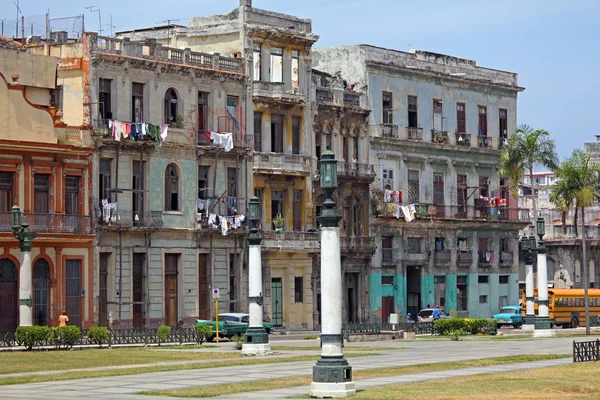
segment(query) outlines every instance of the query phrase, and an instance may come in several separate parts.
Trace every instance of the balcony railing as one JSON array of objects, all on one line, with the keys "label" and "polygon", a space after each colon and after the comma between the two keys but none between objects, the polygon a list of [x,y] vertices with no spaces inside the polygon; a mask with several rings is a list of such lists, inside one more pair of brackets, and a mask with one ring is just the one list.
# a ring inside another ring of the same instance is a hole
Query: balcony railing
[{"label": "balcony railing", "polygon": [[432,143],[443,144],[449,144],[449,136],[448,131],[440,131],[431,129],[432,141]]},{"label": "balcony railing", "polygon": [[359,163],[345,162],[338,162],[337,172],[338,176],[352,178],[374,178],[375,174],[373,165]]},{"label": "balcony railing", "polygon": [[398,127],[397,125],[389,124],[381,124],[381,133],[382,137],[387,138],[393,138],[397,139],[398,137]]},{"label": "balcony railing", "polygon": [[451,262],[451,250],[439,250],[434,252],[434,260],[436,264],[447,264]]},{"label": "balcony railing", "polygon": [[344,105],[351,106],[360,107],[360,94],[351,92],[346,92],[346,90],[343,94],[343,101]]},{"label": "balcony railing", "polygon": [[460,147],[471,147],[471,135],[467,133],[456,133],[456,145]]},{"label": "balcony railing", "polygon": [[332,103],[333,101],[333,92],[331,88],[317,88],[316,91],[316,99],[317,103]]},{"label": "balcony railing", "polygon": [[478,142],[478,146],[481,148],[491,148],[492,146],[492,137],[486,136],[478,136],[477,138]]},{"label": "balcony railing", "polygon": [[457,250],[457,264],[459,265],[468,266],[466,265],[471,265],[473,261],[473,255],[471,250],[470,250],[461,249]]},{"label": "balcony railing", "polygon": [[107,215],[102,215],[98,220],[99,226],[129,228],[159,228],[163,226],[162,211],[136,212],[129,210],[113,210]]},{"label": "balcony railing", "polygon": [[393,253],[394,249],[392,248],[382,248],[382,263],[390,264],[393,263]]},{"label": "balcony railing", "polygon": [[[581,232],[582,228],[581,225],[578,225],[577,234],[576,234],[574,225],[566,224],[564,232],[562,225],[558,224],[552,226],[552,237],[558,239],[577,239],[581,237]],[[586,225],[584,230],[586,238],[592,238],[596,239],[600,238],[600,226],[594,225]],[[548,228],[548,225],[545,226]]]},{"label": "balcony railing", "polygon": [[407,127],[407,137],[409,141],[422,141],[423,139],[423,129],[421,128],[411,127]]},{"label": "balcony railing", "polygon": [[500,265],[512,265],[513,261],[514,253],[511,251],[503,251],[501,252],[500,261]]},{"label": "balcony railing", "polygon": [[[89,234],[93,233],[92,220],[90,216],[84,216],[60,214],[48,213],[38,213],[26,212],[21,215],[26,216],[32,232],[39,233],[60,233],[83,234]],[[0,213],[0,232],[12,232],[11,221],[11,211],[4,211]]]},{"label": "balcony railing", "polygon": [[347,253],[369,253],[371,254],[375,252],[375,244],[374,237],[368,236],[348,236],[342,235],[340,239],[341,251]]},{"label": "balcony railing", "polygon": [[489,266],[493,265],[494,261],[494,251],[480,250],[478,252],[478,262],[479,266]]},{"label": "balcony railing", "polygon": [[[414,204],[415,208],[415,217],[417,220],[422,219],[452,219],[465,220],[488,221],[519,222],[526,222],[530,221],[529,209],[521,208],[493,207],[495,208],[477,208],[473,206],[441,205],[423,204]],[[381,218],[405,218],[398,204],[378,200],[376,210],[377,216]]]}]

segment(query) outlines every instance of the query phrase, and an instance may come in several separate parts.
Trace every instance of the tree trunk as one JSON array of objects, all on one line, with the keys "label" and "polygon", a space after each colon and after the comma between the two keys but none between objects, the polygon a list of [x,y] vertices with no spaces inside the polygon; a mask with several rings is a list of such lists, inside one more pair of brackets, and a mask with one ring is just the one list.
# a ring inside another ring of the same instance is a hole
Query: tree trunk
[{"label": "tree trunk", "polygon": [[561,214],[561,218],[562,228],[563,234],[566,234],[566,216],[567,212],[563,211]]},{"label": "tree trunk", "polygon": [[574,229],[575,239],[578,235],[579,237],[578,230],[578,216],[579,208],[577,204],[575,207],[575,212],[573,221],[574,221]]},{"label": "tree trunk", "polygon": [[[534,222],[538,216],[536,200],[536,196],[534,183],[533,176],[533,168],[530,168],[529,171],[532,199],[532,206]],[[532,165],[534,164],[529,164]]]},{"label": "tree trunk", "polygon": [[582,248],[583,276],[584,297],[585,315],[586,331],[586,335],[590,335],[590,328],[589,305],[589,295],[588,291],[589,285],[589,267],[587,259],[587,254],[585,232],[584,207],[581,207],[581,220],[582,242],[581,240]]}]

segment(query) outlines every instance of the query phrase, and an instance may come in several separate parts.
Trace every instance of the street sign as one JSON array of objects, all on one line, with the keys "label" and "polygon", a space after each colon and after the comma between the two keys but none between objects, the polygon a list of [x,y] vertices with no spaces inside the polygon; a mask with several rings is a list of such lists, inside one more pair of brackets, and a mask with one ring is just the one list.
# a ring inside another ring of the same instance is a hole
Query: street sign
[{"label": "street sign", "polygon": [[213,298],[214,299],[218,299],[220,295],[220,292],[218,288],[214,288],[212,292]]}]

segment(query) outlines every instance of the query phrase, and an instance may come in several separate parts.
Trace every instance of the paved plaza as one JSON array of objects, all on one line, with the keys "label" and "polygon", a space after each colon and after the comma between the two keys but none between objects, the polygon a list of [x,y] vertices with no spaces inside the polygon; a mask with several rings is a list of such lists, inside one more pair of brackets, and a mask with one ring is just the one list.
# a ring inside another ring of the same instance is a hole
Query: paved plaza
[{"label": "paved plaza", "polygon": [[[58,394],[63,398],[110,399],[151,399],[156,397],[141,396],[136,393],[144,391],[178,389],[197,386],[213,385],[307,375],[311,375],[313,366],[317,358],[317,352],[304,352],[304,354],[315,354],[315,361],[270,364],[149,373],[126,376],[108,377],[3,386],[1,390],[3,399],[46,399],[49,393]],[[408,341],[364,343],[361,345],[371,347],[398,347],[400,350],[381,350],[382,355],[352,358],[348,359],[355,371],[390,366],[403,366],[442,362],[455,362],[475,359],[528,354],[571,354],[573,338],[554,338],[550,339],[498,340],[494,341]],[[568,359],[552,360],[434,372],[392,377],[373,378],[356,381],[357,389],[393,384],[419,382],[426,380],[483,373],[505,372],[514,370],[552,366],[572,362]],[[260,392],[254,392],[223,396],[227,398],[250,399],[268,398],[279,399],[308,393],[308,387],[296,387]],[[315,344],[300,341],[280,341],[277,345],[304,346]],[[352,344],[345,349],[360,348],[358,345]]]}]

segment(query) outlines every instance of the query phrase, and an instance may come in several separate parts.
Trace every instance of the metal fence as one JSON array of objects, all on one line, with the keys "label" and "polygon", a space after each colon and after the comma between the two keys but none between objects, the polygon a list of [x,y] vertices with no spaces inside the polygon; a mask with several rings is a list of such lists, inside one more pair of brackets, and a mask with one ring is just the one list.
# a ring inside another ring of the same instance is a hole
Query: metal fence
[{"label": "metal fence", "polygon": [[573,342],[573,362],[600,361],[600,340],[596,339],[598,340]]},{"label": "metal fence", "polygon": [[414,322],[408,323],[404,322],[399,324],[381,323],[370,323],[348,324],[344,324],[342,329],[344,338],[346,338],[351,334],[378,334],[384,331],[413,331],[417,334],[434,334],[435,331],[433,322]]},{"label": "metal fence", "polygon": [[[117,329],[109,330],[109,334],[108,345],[133,345],[137,344],[142,345],[164,343],[176,343],[180,344],[187,343],[195,343],[199,342],[195,328],[172,328],[165,340],[159,340],[157,328],[133,328],[131,329]],[[19,346],[16,341],[14,332],[0,332],[0,347],[10,347]],[[81,346],[96,345],[88,336],[88,329],[81,329],[81,334],[74,346]],[[49,342],[41,343],[42,346],[52,346],[53,344]]]}]

